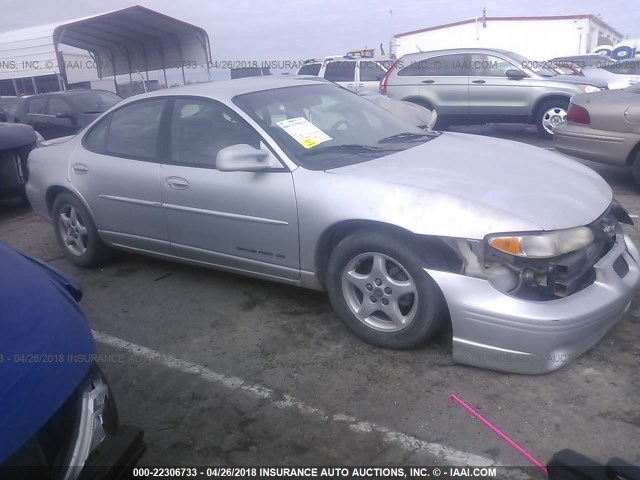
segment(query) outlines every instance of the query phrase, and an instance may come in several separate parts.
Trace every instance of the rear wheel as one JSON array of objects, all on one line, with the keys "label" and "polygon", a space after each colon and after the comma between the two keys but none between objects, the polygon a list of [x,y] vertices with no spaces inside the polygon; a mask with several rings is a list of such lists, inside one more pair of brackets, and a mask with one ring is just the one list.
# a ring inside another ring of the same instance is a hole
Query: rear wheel
[{"label": "rear wheel", "polygon": [[106,246],[99,237],[96,227],[88,211],[79,199],[70,193],[62,193],[55,199],[53,207],[53,223],[56,237],[61,248],[70,262],[80,267],[92,267],[100,265],[107,256],[108,250]]},{"label": "rear wheel", "polygon": [[569,104],[568,100],[558,99],[546,102],[541,105],[536,116],[536,124],[540,138],[553,139],[553,132],[556,127],[565,121]]},{"label": "rear wheel", "polygon": [[326,285],[333,308],[347,327],[360,338],[369,343],[387,348],[404,349],[420,345],[434,335],[442,326],[446,318],[446,309],[442,295],[436,283],[422,268],[428,263],[433,267],[443,266],[444,262],[438,252],[429,252],[429,261],[418,255],[410,240],[382,233],[358,233],[350,236],[341,241],[331,254],[327,272]]}]

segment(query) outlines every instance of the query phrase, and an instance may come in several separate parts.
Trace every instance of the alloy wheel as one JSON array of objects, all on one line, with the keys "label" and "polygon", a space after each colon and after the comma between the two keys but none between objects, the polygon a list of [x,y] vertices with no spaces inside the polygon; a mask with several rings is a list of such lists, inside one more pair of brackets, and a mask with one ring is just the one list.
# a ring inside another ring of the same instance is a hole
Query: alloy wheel
[{"label": "alloy wheel", "polygon": [[415,319],[418,307],[418,296],[415,282],[409,273],[399,262],[388,256],[380,253],[369,252],[358,255],[349,262],[342,273],[342,290],[347,304],[352,313],[363,323],[369,327],[379,331],[388,332],[395,332],[407,328]]}]

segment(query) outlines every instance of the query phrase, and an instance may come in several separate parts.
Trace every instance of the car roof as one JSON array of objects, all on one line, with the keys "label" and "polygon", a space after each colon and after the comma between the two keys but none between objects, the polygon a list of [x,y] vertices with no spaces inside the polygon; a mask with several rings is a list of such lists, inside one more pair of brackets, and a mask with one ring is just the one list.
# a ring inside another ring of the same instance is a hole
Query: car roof
[{"label": "car roof", "polygon": [[235,79],[201,83],[159,90],[130,97],[117,105],[119,106],[147,98],[155,98],[169,96],[196,96],[209,98],[227,102],[237,95],[267,90],[305,85],[317,85],[318,81],[316,77],[292,75],[284,76],[271,75],[271,76],[248,77]]},{"label": "car roof", "polygon": [[106,92],[114,95],[118,95],[108,90],[98,89],[76,89],[78,90],[57,91],[53,92],[49,92],[21,97],[24,99],[33,99],[44,98],[54,96],[68,96],[70,97],[89,92]]},{"label": "car roof", "polygon": [[515,55],[516,53],[508,50],[492,48],[483,48],[474,47],[470,48],[460,48],[444,49],[429,51],[425,51],[402,55],[402,59],[424,56],[433,56],[443,54],[470,53],[496,53],[501,54],[507,56]]}]

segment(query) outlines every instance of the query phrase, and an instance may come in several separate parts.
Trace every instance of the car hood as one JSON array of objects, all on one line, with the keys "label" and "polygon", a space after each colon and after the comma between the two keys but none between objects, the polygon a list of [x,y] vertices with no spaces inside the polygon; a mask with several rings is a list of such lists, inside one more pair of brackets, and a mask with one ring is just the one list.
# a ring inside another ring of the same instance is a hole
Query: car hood
[{"label": "car hood", "polygon": [[548,77],[552,80],[560,81],[566,83],[578,84],[595,86],[601,88],[607,88],[608,84],[606,81],[594,78],[573,75],[567,74],[560,74],[553,77]]},{"label": "car hood", "polygon": [[95,347],[89,327],[74,298],[80,298],[80,289],[76,283],[46,265],[21,255],[0,241],[0,286],[0,303],[2,307],[0,314],[0,417],[0,464],[4,461],[42,427],[69,397],[76,388],[91,366],[91,357],[95,352]]},{"label": "car hood", "polygon": [[[418,189],[427,195],[420,197],[422,203],[433,200],[434,205],[408,205],[403,208],[435,208],[448,198],[444,208],[464,209],[464,214],[469,215],[471,210],[488,226],[484,233],[490,233],[492,227],[517,230],[553,230],[589,224],[607,209],[613,198],[609,185],[594,171],[573,160],[551,151],[517,142],[466,134],[444,133],[439,137],[422,145],[394,154],[358,164],[332,169],[330,173],[350,176]],[[458,212],[451,211],[452,219]]]}]

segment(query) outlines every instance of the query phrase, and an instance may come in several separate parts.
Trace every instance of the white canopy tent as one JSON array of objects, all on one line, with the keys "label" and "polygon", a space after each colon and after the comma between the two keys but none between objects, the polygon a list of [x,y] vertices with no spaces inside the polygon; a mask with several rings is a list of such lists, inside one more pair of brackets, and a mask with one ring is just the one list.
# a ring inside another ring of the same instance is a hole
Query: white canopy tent
[{"label": "white canopy tent", "polygon": [[[193,68],[199,65],[209,68],[211,57],[209,38],[204,29],[140,6],[134,6],[120,10],[67,22],[28,28],[0,34],[0,80],[11,80],[16,88],[16,81],[30,78],[36,94],[38,77],[56,75],[61,89],[67,87],[69,69],[93,67],[98,78],[128,75],[131,82],[133,75],[151,71],[162,70],[166,78],[166,69],[181,68],[183,79],[185,83],[184,67]],[[63,45],[90,52],[89,62],[65,61]]]}]

